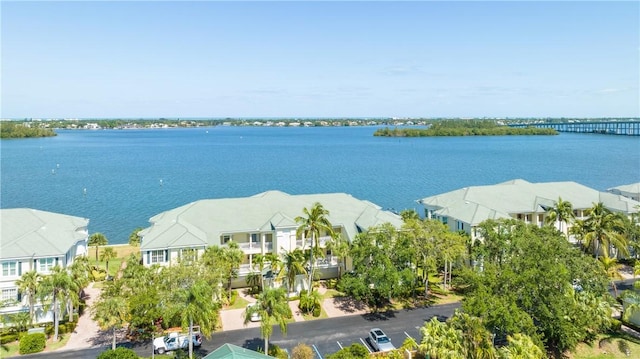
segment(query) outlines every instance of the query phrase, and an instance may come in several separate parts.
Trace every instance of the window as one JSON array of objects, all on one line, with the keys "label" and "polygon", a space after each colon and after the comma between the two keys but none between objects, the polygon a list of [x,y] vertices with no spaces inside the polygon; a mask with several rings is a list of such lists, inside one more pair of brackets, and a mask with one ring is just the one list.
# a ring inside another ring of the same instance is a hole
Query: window
[{"label": "window", "polygon": [[531,218],[532,218],[531,214],[526,214],[525,217],[525,221],[527,222],[531,222]]},{"label": "window", "polygon": [[193,248],[183,248],[182,250],[181,248],[180,256],[182,260],[188,262],[192,262],[196,260],[197,258],[197,249]]},{"label": "window", "polygon": [[440,218],[442,219],[441,220],[443,224],[448,224],[448,217],[444,216]]},{"label": "window", "polygon": [[460,221],[457,221],[457,230],[464,230],[464,222]]},{"label": "window", "polygon": [[165,251],[163,250],[154,250],[150,252],[150,262],[151,264],[156,263],[161,263],[165,262]]},{"label": "window", "polygon": [[226,244],[231,240],[231,236],[229,235],[225,235],[221,236],[221,242],[222,244]]},{"label": "window", "polygon": [[46,273],[50,271],[53,267],[54,265],[54,258],[42,258],[38,260],[39,265],[38,268],[38,272]]},{"label": "window", "polygon": [[18,275],[17,270],[17,262],[3,262],[2,265],[2,276],[16,276]]},{"label": "window", "polygon": [[252,233],[251,236],[251,242],[256,243],[260,242],[259,241],[259,235],[256,233]]},{"label": "window", "polygon": [[2,288],[1,296],[0,300],[5,301],[16,301],[18,297],[18,295],[17,288],[4,288],[3,290]]}]

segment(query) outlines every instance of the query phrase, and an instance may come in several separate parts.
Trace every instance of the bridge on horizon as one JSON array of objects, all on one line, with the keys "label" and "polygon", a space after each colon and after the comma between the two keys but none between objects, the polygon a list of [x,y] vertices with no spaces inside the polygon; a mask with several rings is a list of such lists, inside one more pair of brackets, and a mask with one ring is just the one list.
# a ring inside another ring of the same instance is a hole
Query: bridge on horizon
[{"label": "bridge on horizon", "polygon": [[508,124],[512,127],[527,127],[548,128],[552,128],[559,132],[587,133],[634,136],[640,136],[640,121],[586,121],[582,122],[540,123]]}]

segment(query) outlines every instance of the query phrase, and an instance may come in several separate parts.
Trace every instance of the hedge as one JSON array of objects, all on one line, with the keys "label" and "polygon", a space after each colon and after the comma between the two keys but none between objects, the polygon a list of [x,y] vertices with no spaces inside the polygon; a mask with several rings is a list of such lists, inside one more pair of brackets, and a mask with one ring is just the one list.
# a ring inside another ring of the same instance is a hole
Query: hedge
[{"label": "hedge", "polygon": [[45,333],[34,333],[32,334],[28,334],[24,336],[20,339],[19,350],[19,354],[28,354],[37,353],[43,351],[45,347],[46,342]]}]

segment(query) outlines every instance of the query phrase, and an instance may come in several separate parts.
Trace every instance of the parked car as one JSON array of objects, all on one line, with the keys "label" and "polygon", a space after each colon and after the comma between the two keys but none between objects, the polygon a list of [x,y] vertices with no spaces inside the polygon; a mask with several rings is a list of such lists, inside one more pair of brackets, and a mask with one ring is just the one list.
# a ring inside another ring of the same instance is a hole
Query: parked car
[{"label": "parked car", "polygon": [[389,337],[379,328],[372,328],[369,333],[369,337],[370,343],[374,350],[378,351],[383,352],[391,351],[396,349],[392,343]]},{"label": "parked car", "polygon": [[[161,337],[156,338],[153,343],[154,348],[154,352],[158,354],[163,354],[167,352],[176,350],[181,349],[187,349],[189,346],[188,334],[175,333],[171,333]],[[202,343],[202,338],[200,333],[195,333],[192,335],[193,345],[195,347],[199,347]]]},{"label": "parked car", "polygon": [[[261,321],[261,317],[259,313],[255,312],[253,312],[250,317],[250,321],[253,322],[257,322]],[[253,303],[251,303],[247,305],[246,310],[249,311],[251,307],[255,306],[257,304]]]}]

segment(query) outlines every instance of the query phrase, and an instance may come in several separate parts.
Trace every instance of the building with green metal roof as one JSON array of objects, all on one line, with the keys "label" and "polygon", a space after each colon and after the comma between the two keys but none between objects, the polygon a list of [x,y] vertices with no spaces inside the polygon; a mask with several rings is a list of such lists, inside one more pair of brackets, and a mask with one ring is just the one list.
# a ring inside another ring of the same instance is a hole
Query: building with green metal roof
[{"label": "building with green metal roof", "polygon": [[[347,241],[353,240],[356,235],[374,226],[389,223],[399,228],[402,224],[401,217],[368,201],[358,199],[344,193],[293,195],[278,191],[268,191],[248,197],[199,200],[161,213],[150,219],[151,226],[139,232],[141,238],[141,252],[144,265],[169,265],[177,262],[184,251],[202,253],[207,246],[222,246],[232,241],[238,244],[245,254],[239,273],[239,280],[234,282],[234,286],[243,286],[245,276],[253,270],[252,266],[254,255],[271,253],[280,254],[299,248],[309,248],[310,241],[296,236],[297,225],[295,218],[303,215],[303,208],[311,208],[316,201],[329,211],[328,219],[334,227],[334,231]],[[337,277],[339,260],[325,249],[330,238],[324,234],[319,239],[319,247],[324,248],[325,256],[317,261],[321,278]],[[349,260],[346,267],[350,267]]]},{"label": "building with green metal roof", "polygon": [[[0,316],[29,310],[27,298],[22,298],[15,283],[23,273],[33,270],[44,275],[48,274],[53,267],[57,265],[64,267],[69,266],[77,255],[85,255],[87,251],[88,232],[87,228],[89,220],[84,218],[26,208],[0,209],[0,259],[2,270],[0,274],[0,301],[5,304],[0,310]],[[51,321],[51,312],[44,312],[39,305],[33,322],[40,322]]]},{"label": "building with green metal roof", "polygon": [[615,212],[621,212],[626,214],[637,213],[640,207],[640,203],[631,199],[618,194],[598,191],[578,183],[569,181],[563,182],[531,183],[521,179],[516,179],[494,185],[468,187],[441,194],[417,200],[424,208],[426,218],[438,219],[449,226],[450,230],[455,231],[462,230],[476,238],[476,227],[482,222],[488,219],[513,218],[541,226],[545,224],[547,210],[554,207],[559,198],[572,204],[575,217],[583,220],[586,216],[585,211],[601,201],[605,207]]},{"label": "building with green metal roof", "polygon": [[201,359],[273,359],[273,357],[264,354],[248,349],[244,348],[231,344],[224,344],[217,349],[210,353]]}]

